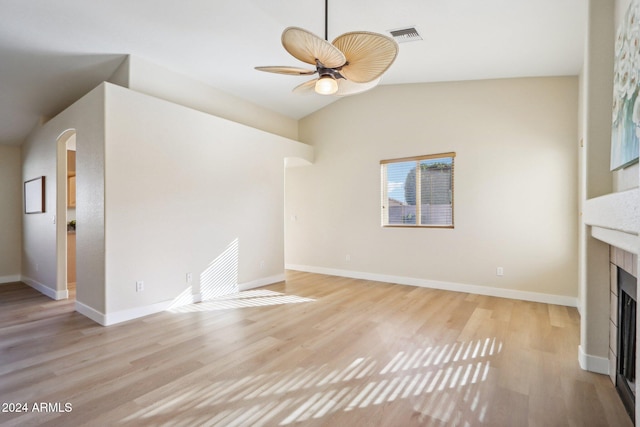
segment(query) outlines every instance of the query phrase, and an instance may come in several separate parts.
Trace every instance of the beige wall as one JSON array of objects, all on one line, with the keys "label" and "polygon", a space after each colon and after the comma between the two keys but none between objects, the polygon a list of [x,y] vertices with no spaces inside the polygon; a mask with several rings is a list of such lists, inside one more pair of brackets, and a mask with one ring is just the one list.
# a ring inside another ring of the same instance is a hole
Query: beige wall
[{"label": "beige wall", "polygon": [[[236,291],[241,287],[276,282],[284,279],[284,237],[283,222],[284,190],[284,159],[291,156],[311,160],[313,150],[307,145],[113,85],[107,85],[107,139],[105,144],[106,272],[107,322],[142,313],[149,307],[182,297],[188,300]],[[144,281],[144,292],[136,292],[135,281]],[[186,273],[192,273],[193,281],[187,284]]]},{"label": "beige wall", "polygon": [[221,90],[189,77],[164,68],[138,57],[130,55],[112,76],[109,82],[149,95],[220,117],[291,139],[298,139],[298,121],[229,94]]},{"label": "beige wall", "polygon": [[[253,287],[281,280],[284,276],[283,219],[285,159],[292,165],[309,164],[313,157],[313,148],[290,139],[200,111],[197,104],[213,92],[199,93],[203,85],[142,61],[134,61],[134,72],[125,63],[112,78],[119,83],[144,82],[144,72],[151,83],[136,85],[154,92],[155,97],[107,83],[101,85],[50,121],[34,130],[23,145],[23,176],[47,176],[47,213],[28,217],[24,224],[22,276],[25,282],[53,298],[66,297],[65,260],[66,211],[64,177],[56,184],[56,173],[64,174],[66,166],[59,163],[66,157],[56,152],[71,129],[77,131],[77,234],[77,310],[106,325],[157,311],[188,292],[193,300],[208,297],[201,280],[229,273],[219,265],[235,250],[235,271],[232,282],[238,287]],[[270,116],[254,110],[242,103],[231,104],[228,111],[236,115],[245,110],[247,121],[254,123],[253,115],[269,122]],[[293,123],[297,136],[297,122],[274,119],[271,124],[286,133],[291,131]],[[142,279],[146,290],[137,294],[134,284]],[[223,99],[219,93],[217,101],[200,109],[205,110]],[[187,272],[194,276],[191,284],[186,281]],[[209,280],[207,286],[220,285]],[[185,97],[175,99],[183,90]]]},{"label": "beige wall", "polygon": [[78,228],[76,237],[77,249],[77,303],[99,312],[104,311],[104,206],[103,199],[104,177],[103,157],[104,149],[104,88],[102,84],[45,124],[36,128],[22,145],[23,180],[39,176],[46,176],[46,213],[23,215],[22,280],[52,298],[67,298],[66,282],[59,266],[66,266],[66,197],[59,195],[66,190],[66,165],[57,165],[57,150],[62,149],[61,158],[66,159],[64,143],[59,142],[60,137],[75,129],[77,133],[77,204],[76,213]]},{"label": "beige wall", "polygon": [[0,207],[0,283],[19,281],[21,268],[21,226],[23,209],[22,204],[21,150],[19,146],[0,146],[0,198],[1,202]]},{"label": "beige wall", "polygon": [[[585,58],[582,74],[581,97],[582,103],[580,136],[584,143],[580,153],[581,168],[580,185],[580,204],[582,213],[586,200],[610,193],[613,187],[613,175],[610,171],[611,127],[611,113],[613,94],[613,51],[614,31],[613,24],[614,4],[610,2],[590,0],[585,45]],[[607,302],[609,289],[608,283],[609,271],[607,245],[591,236],[591,228],[585,224],[582,215],[579,230],[579,273],[581,325],[580,363],[583,368],[598,371],[593,366],[599,359],[608,370],[608,362],[604,363],[608,354],[608,329],[609,307]]]},{"label": "beige wall", "polygon": [[[58,197],[65,187],[56,185],[56,150],[71,129],[76,131],[77,147],[76,165],[77,177],[77,310],[106,325],[153,312],[186,295],[207,298],[212,291],[201,286],[216,287],[232,280],[235,288],[257,286],[284,278],[283,220],[285,159],[294,158],[309,163],[313,158],[313,149],[307,145],[110,84],[103,84],[32,133],[23,145],[23,176],[47,176],[47,213],[27,216],[24,221],[23,259],[22,276],[25,282],[54,298],[66,297],[65,281],[60,279],[60,255],[66,253],[62,238],[65,234],[66,197]],[[140,280],[145,281],[145,291],[137,293],[134,284]],[[193,273],[193,283],[186,283],[186,273]],[[62,181],[64,185],[66,167],[61,165]]]},{"label": "beige wall", "polygon": [[[578,77],[560,77],[391,86],[382,86],[360,96],[343,99],[300,121],[300,140],[315,146],[316,162],[312,167],[293,171],[287,176],[287,197],[285,215],[287,219],[286,260],[289,267],[354,275],[425,280],[427,285],[471,285],[508,294],[512,291],[557,295],[575,303],[578,290],[577,267]],[[380,228],[380,159],[456,151],[455,192],[455,230]],[[496,277],[497,266],[504,267],[504,277]]]}]

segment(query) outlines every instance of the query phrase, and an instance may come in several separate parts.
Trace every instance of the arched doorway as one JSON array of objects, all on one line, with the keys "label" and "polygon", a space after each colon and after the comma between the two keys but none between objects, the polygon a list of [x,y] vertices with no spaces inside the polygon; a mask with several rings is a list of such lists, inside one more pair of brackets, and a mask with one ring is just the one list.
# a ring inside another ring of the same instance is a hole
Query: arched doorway
[{"label": "arched doorway", "polygon": [[57,139],[56,146],[57,155],[56,190],[57,195],[56,202],[56,236],[57,290],[62,292],[68,298],[75,298],[75,228],[68,227],[68,223],[75,220],[75,180],[76,171],[75,164],[76,142],[76,129],[65,130]]}]

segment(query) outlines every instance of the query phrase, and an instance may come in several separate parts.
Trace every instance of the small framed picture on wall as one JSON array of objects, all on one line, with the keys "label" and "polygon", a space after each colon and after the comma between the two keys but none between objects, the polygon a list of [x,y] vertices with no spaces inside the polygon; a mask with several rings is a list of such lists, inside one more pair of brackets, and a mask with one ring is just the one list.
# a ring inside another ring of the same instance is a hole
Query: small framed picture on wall
[{"label": "small framed picture on wall", "polygon": [[25,214],[41,213],[45,212],[45,176],[41,176],[27,181],[24,184],[24,194]]}]

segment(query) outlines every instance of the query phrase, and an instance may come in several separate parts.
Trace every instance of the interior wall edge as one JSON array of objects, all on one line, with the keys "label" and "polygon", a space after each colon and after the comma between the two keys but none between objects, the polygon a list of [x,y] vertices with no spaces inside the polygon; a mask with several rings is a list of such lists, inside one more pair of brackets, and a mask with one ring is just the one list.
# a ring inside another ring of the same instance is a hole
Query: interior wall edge
[{"label": "interior wall edge", "polygon": [[605,375],[609,375],[609,359],[607,358],[591,355],[584,352],[582,345],[578,347],[579,354],[578,355],[578,360],[581,368],[584,370]]}]

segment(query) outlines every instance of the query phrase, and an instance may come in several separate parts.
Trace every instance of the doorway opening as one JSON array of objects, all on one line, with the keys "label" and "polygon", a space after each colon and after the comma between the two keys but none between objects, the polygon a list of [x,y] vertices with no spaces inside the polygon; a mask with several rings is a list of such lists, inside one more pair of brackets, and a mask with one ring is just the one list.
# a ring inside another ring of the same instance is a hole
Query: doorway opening
[{"label": "doorway opening", "polygon": [[75,195],[76,171],[76,131],[72,129],[64,132],[57,138],[57,201],[56,205],[57,227],[57,289],[65,294],[67,298],[75,299],[76,293],[76,199]]}]

